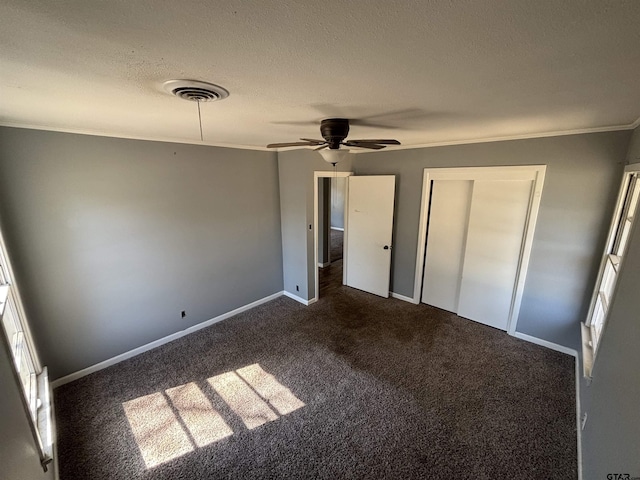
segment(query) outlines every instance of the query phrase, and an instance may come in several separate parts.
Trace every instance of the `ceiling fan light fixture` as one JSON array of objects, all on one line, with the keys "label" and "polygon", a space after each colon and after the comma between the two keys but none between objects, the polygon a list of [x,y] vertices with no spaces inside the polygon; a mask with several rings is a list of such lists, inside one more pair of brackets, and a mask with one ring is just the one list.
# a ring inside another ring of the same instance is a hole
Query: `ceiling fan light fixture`
[{"label": "ceiling fan light fixture", "polygon": [[326,148],[318,152],[323,158],[327,163],[334,165],[340,162],[345,160],[351,156],[351,153],[349,149],[334,149]]}]

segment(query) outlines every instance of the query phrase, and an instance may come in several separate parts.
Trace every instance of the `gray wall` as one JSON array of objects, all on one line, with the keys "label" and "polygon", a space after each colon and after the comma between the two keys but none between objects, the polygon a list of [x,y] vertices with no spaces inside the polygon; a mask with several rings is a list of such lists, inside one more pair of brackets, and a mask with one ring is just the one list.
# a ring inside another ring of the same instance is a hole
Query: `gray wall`
[{"label": "gray wall", "polygon": [[397,174],[397,185],[392,266],[392,291],[407,296],[413,296],[423,169],[429,167],[547,164],[546,178],[517,328],[521,332],[575,349],[579,347],[579,323],[585,317],[607,230],[631,132],[615,132],[555,137],[370,153],[354,156],[353,169],[357,175]]},{"label": "gray wall", "polygon": [[0,430],[1,434],[0,465],[1,476],[3,480],[26,480],[53,479],[53,465],[49,464],[49,471],[45,473],[40,465],[40,461],[35,442],[30,430],[28,417],[22,404],[20,388],[13,375],[11,364],[11,357],[4,339],[0,339],[0,384],[3,391],[0,395]]},{"label": "gray wall", "polygon": [[[588,480],[600,480],[610,473],[629,473],[631,477],[640,477],[640,418],[638,402],[640,398],[640,328],[640,298],[638,294],[640,282],[640,222],[635,222],[625,261],[621,270],[606,326],[592,373],[593,381],[589,387],[582,376],[580,392],[582,413],[588,413],[587,422],[582,433],[583,457],[583,479]],[[640,128],[636,128],[627,156],[630,163],[640,163]]]},{"label": "gray wall", "polygon": [[[575,349],[579,348],[579,323],[585,317],[609,223],[631,135],[630,131],[611,132],[428,148],[378,152],[355,155],[350,165],[338,165],[340,170],[352,170],[358,175],[395,174],[397,179],[391,290],[402,295],[413,296],[423,169],[429,167],[478,166],[547,164],[545,183],[518,323],[517,331]],[[305,299],[313,298],[313,237],[308,228],[313,218],[313,170],[330,170],[315,151],[294,150],[278,154],[279,163],[283,237],[285,290],[295,293],[295,284],[300,286],[299,296]]]},{"label": "gray wall", "polygon": [[632,163],[640,163],[640,127],[637,127],[633,132],[633,134],[629,144],[629,149],[627,153],[627,162],[631,164]]},{"label": "gray wall", "polygon": [[[310,150],[302,149],[282,152],[278,153],[282,234],[284,285],[284,290],[298,296],[304,300],[314,298],[314,275],[315,277],[313,231],[309,228],[313,223],[313,187],[314,171],[333,171],[332,165],[326,163],[318,153]],[[350,171],[351,163],[348,161],[337,165],[337,171]],[[296,292],[296,285],[300,288]]]},{"label": "gray wall", "polygon": [[331,178],[319,178],[318,181],[318,263],[324,264],[329,261],[330,241],[330,225],[331,203]]},{"label": "gray wall", "polygon": [[346,181],[344,177],[331,178],[331,227],[335,227],[344,229],[344,221],[345,187]]},{"label": "gray wall", "polygon": [[[0,127],[0,219],[39,352],[53,379],[89,366],[282,290],[282,256],[276,153],[100,137]],[[187,318],[180,318],[180,310],[186,310]]]}]

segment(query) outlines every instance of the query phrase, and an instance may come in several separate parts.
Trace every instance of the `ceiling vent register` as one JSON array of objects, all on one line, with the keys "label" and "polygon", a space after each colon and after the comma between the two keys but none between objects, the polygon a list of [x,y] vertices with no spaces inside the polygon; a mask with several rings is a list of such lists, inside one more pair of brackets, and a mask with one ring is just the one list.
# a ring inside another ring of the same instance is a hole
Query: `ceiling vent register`
[{"label": "ceiling vent register", "polygon": [[200,102],[209,102],[226,99],[230,93],[225,89],[217,85],[206,82],[191,80],[171,80],[164,83],[164,88],[167,92],[185,100]]}]

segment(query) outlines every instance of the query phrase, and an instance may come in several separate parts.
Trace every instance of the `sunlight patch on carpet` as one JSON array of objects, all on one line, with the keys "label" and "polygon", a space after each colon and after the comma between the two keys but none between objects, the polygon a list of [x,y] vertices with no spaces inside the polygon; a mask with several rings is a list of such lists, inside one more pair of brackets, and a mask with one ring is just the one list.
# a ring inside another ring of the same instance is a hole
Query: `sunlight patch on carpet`
[{"label": "sunlight patch on carpet", "polygon": [[179,414],[195,443],[197,447],[202,447],[232,435],[233,431],[227,424],[222,417],[213,407],[211,403],[200,389],[194,382],[184,385],[169,389],[166,392]]},{"label": "sunlight patch on carpet", "polygon": [[[198,448],[206,446],[233,435],[233,430],[196,383],[192,382],[159,392],[137,398],[122,404],[123,408],[147,469],[152,468],[182,456]],[[234,371],[229,371],[206,380],[216,393],[242,421],[249,431],[305,406],[292,392],[258,364],[253,364]]]},{"label": "sunlight patch on carpet", "polygon": [[248,384],[241,379],[236,372],[228,372],[208,379],[208,381],[215,390],[229,406],[242,420],[248,429],[253,429],[266,423],[277,419],[278,415],[270,408],[268,404],[255,393]]},{"label": "sunlight patch on carpet", "polygon": [[193,450],[191,441],[181,426],[163,394],[159,392],[132,400],[123,404],[126,415],[147,468],[151,468],[183,455]]},{"label": "sunlight patch on carpet", "polygon": [[286,415],[306,405],[295,396],[292,392],[277,381],[274,376],[264,371],[259,364],[254,364],[237,370],[237,374],[244,380],[281,415]]}]

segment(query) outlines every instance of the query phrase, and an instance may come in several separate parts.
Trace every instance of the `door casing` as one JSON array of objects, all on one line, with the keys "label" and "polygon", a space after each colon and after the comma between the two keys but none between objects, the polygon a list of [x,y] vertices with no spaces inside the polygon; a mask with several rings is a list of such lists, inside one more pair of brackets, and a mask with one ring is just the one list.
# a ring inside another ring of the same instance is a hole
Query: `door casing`
[{"label": "door casing", "polygon": [[[319,289],[318,252],[319,245],[318,240],[319,211],[318,198],[318,182],[319,178],[349,177],[353,175],[353,172],[316,171],[314,171],[314,192],[313,196],[314,202],[313,233],[314,243],[314,256],[313,260],[314,272],[314,297],[309,300],[309,304],[316,302],[319,297]],[[346,263],[347,253],[345,248],[343,255],[343,265]],[[346,220],[344,235],[347,236]],[[345,200],[345,217],[346,215],[347,202]],[[348,189],[348,181],[344,189]],[[348,193],[347,190],[345,193],[345,199]]]}]

